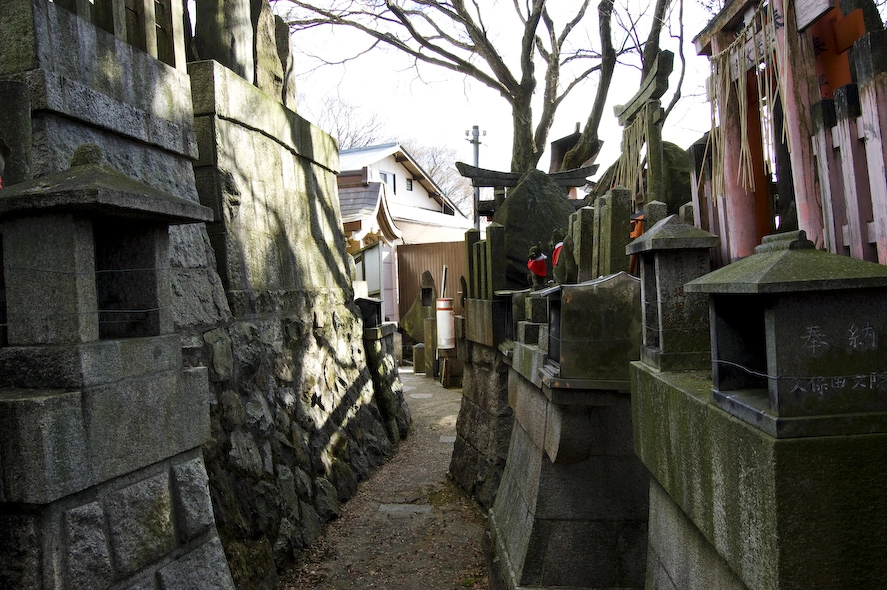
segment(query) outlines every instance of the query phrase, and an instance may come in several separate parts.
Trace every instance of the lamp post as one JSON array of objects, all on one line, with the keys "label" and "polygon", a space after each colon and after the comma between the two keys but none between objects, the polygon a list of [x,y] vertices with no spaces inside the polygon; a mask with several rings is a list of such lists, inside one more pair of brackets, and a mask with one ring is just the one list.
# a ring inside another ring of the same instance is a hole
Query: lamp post
[{"label": "lamp post", "polygon": [[[471,131],[467,131],[465,132],[467,140],[473,145],[474,150],[474,166],[479,167],[479,155],[480,137],[486,135],[486,131],[481,132],[478,125],[474,125]],[[479,214],[478,215],[479,197],[479,187],[474,187],[474,223],[475,229],[480,229]]]}]

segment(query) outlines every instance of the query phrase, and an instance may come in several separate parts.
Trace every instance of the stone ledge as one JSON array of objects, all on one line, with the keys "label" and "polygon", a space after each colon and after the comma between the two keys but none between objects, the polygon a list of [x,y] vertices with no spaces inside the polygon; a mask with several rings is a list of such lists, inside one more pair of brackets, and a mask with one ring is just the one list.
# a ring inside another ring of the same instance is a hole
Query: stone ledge
[{"label": "stone ledge", "polygon": [[[35,70],[25,75],[24,79],[31,89],[31,108],[35,111],[49,111],[148,144],[191,159],[196,159],[198,155],[196,135],[192,127],[191,112],[183,107],[182,121],[174,121],[92,89],[73,79],[45,70]],[[178,91],[187,94],[187,80],[177,84]]]},{"label": "stone ledge", "polygon": [[0,390],[0,457],[16,457],[15,462],[4,462],[2,466],[4,497],[7,502],[45,504],[174,455],[201,446],[210,436],[207,368],[199,367],[180,371],[167,371],[80,391],[19,389]]},{"label": "stone ledge", "polygon": [[385,322],[381,327],[367,328],[363,330],[363,340],[380,340],[395,333],[397,330],[397,323],[393,322]]},{"label": "stone ledge", "polygon": [[505,300],[467,299],[465,303],[466,333],[467,340],[492,347],[497,345],[505,340],[509,303]]},{"label": "stone ledge", "polygon": [[215,61],[200,61],[187,64],[191,79],[191,86],[195,117],[214,115],[258,131],[280,143],[293,152],[337,173],[339,169],[338,150],[335,140],[326,133],[280,103],[278,99],[269,96],[230,70]]},{"label": "stone ledge", "polygon": [[101,340],[83,344],[54,346],[13,346],[0,348],[0,382],[4,387],[47,389],[59,388],[70,389],[89,387],[174,369],[181,366],[181,343],[179,334],[127,339]]}]

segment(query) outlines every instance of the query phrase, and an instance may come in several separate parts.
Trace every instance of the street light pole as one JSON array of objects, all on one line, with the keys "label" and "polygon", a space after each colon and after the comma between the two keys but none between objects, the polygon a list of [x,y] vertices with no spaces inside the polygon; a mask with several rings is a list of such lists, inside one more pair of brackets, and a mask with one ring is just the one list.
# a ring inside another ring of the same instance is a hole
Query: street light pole
[{"label": "street light pole", "polygon": [[[474,166],[479,167],[479,150],[481,133],[478,126],[474,125],[471,131],[466,131],[467,142],[468,141],[473,144],[474,152]],[[479,203],[479,187],[474,187],[474,223],[475,229],[480,229],[479,215],[478,211]],[[482,135],[486,135],[486,131],[483,131]]]}]

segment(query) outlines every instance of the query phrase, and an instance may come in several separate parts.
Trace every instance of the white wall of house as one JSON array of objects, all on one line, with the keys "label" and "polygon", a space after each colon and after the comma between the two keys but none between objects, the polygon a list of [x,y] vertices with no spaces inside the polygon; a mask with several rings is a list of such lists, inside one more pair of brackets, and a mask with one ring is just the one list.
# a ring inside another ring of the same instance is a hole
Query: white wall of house
[{"label": "white wall of house", "polygon": [[415,207],[421,209],[440,212],[441,208],[440,204],[430,196],[423,186],[417,181],[413,181],[413,175],[391,155],[368,167],[370,171],[370,181],[378,181],[386,183],[389,189],[388,194],[389,204]]},{"label": "white wall of house", "polygon": [[383,319],[386,321],[399,321],[399,310],[397,266],[396,261],[396,249],[386,244],[382,244],[381,255],[382,262],[381,269],[382,283],[383,287],[382,292],[382,307]]},{"label": "white wall of house", "polygon": [[382,303],[382,313],[384,321],[399,321],[399,310],[396,256],[396,250],[391,246],[381,242],[362,251],[356,257],[357,280],[366,282],[366,297],[380,299]]}]

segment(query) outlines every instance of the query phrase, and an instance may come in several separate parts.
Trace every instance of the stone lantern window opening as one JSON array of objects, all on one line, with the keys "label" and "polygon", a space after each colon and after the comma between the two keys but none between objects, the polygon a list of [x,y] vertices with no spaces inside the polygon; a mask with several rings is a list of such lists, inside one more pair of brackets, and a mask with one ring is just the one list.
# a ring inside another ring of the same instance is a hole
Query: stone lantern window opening
[{"label": "stone lantern window opening", "polygon": [[93,223],[95,246],[95,273],[99,330],[99,339],[112,339],[161,335],[157,272],[154,243],[156,228],[142,224],[109,219],[97,218]]},{"label": "stone lantern window opening", "polygon": [[717,361],[712,364],[714,387],[720,391],[743,391],[758,395],[765,401],[768,395],[767,364],[767,346],[765,330],[766,301],[759,298],[740,295],[726,295],[714,298],[711,309],[713,356]]}]

